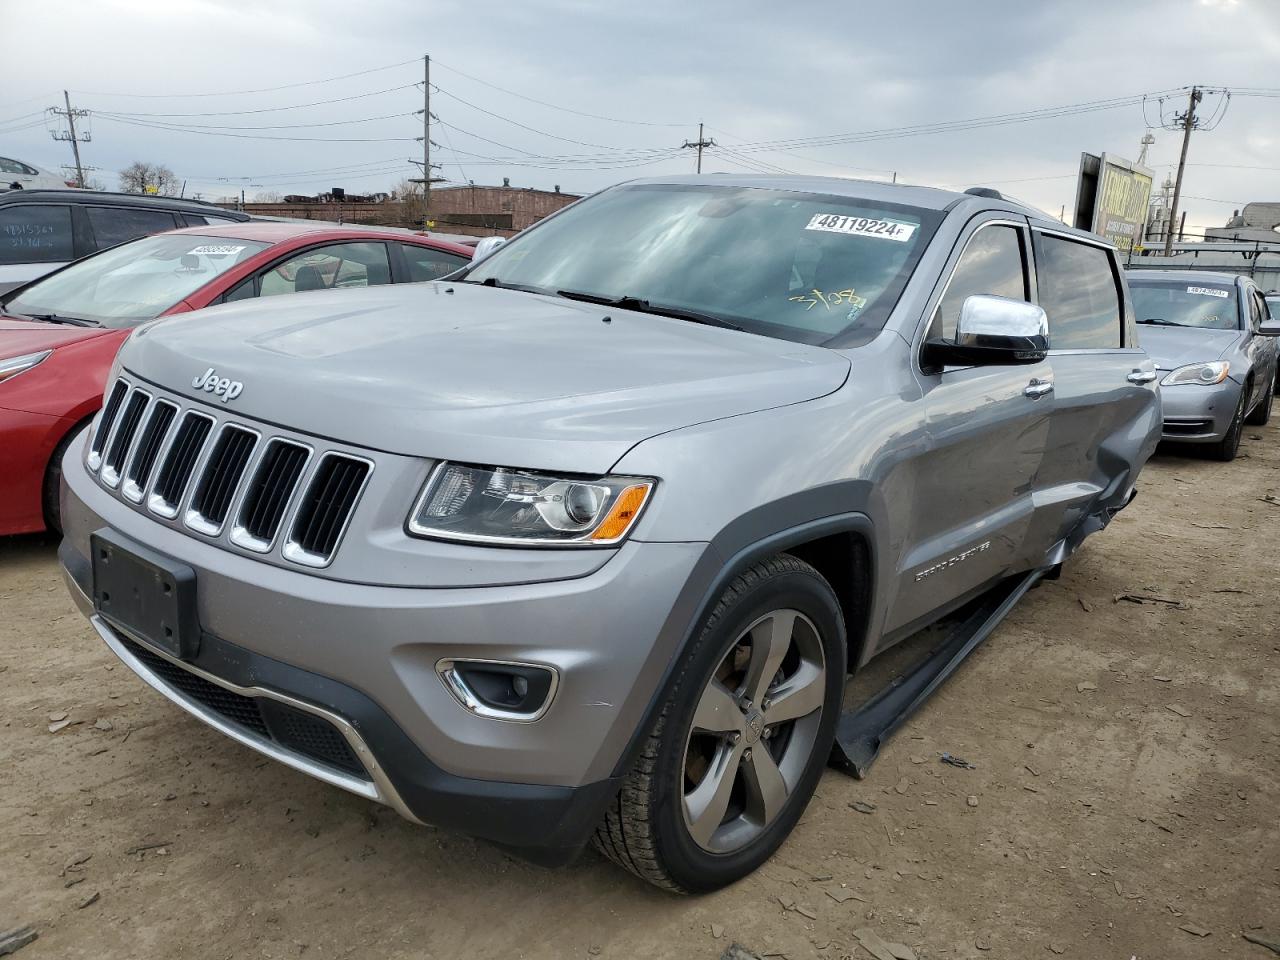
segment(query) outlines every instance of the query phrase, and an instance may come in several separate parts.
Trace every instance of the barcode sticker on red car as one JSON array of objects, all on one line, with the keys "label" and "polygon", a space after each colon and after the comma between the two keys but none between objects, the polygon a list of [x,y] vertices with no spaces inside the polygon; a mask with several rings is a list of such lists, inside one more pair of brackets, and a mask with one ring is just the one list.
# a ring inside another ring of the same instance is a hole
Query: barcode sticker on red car
[{"label": "barcode sticker on red car", "polygon": [[1194,286],[1190,286],[1186,288],[1186,293],[1221,298],[1228,298],[1230,295],[1229,291],[1219,289]]},{"label": "barcode sticker on red car", "polygon": [[214,256],[226,256],[238,254],[245,249],[245,245],[219,244],[199,246],[190,250],[189,254],[193,255]]},{"label": "barcode sticker on red car", "polygon": [[869,218],[827,213],[813,215],[805,229],[872,237],[902,242],[908,242],[916,230],[915,224],[889,220]]}]

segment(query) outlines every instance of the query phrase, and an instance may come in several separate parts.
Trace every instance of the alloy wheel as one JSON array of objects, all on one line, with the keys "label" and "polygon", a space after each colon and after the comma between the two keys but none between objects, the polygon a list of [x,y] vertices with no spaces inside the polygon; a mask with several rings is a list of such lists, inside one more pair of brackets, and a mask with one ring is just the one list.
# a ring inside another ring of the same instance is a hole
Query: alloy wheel
[{"label": "alloy wheel", "polygon": [[745,628],[724,655],[701,692],[688,735],[683,766],[682,808],[685,824],[694,842],[709,852],[724,854],[742,849],[763,833],[782,811],[810,759],[820,725],[826,690],[826,667],[821,638],[812,621],[797,610],[783,608],[764,615]]}]

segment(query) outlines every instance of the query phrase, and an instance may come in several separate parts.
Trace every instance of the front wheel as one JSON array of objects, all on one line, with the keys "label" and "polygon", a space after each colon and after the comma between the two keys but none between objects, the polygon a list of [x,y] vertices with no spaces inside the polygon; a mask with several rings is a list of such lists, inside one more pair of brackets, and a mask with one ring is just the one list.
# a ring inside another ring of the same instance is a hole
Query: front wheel
[{"label": "front wheel", "polygon": [[1242,432],[1249,387],[1247,383],[1242,387],[1240,398],[1227,430],[1222,439],[1208,449],[1210,454],[1214,459],[1226,462],[1234,460],[1238,452]]},{"label": "front wheel", "polygon": [[1274,389],[1276,378],[1274,374],[1272,380],[1263,391],[1257,404],[1245,421],[1250,425],[1262,426],[1268,423],[1271,415],[1274,398]]},{"label": "front wheel", "polygon": [[796,825],[816,786],[831,752],[842,696],[846,662],[845,629],[838,601],[828,582],[811,566],[785,553],[750,568],[729,585],[679,664],[670,690],[637,760],[595,836],[594,843],[609,858],[648,882],[675,892],[694,893],[715,890],[750,873],[770,857]]}]

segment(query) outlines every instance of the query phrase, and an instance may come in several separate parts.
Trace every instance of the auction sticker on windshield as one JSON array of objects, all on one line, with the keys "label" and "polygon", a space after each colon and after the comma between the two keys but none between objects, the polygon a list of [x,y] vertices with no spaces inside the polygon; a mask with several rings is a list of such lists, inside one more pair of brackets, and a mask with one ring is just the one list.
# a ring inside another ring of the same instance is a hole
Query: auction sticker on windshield
[{"label": "auction sticker on windshield", "polygon": [[872,237],[902,242],[908,242],[916,230],[916,225],[897,221],[859,217],[829,213],[820,213],[813,216],[805,229]]},{"label": "auction sticker on windshield", "polygon": [[1222,298],[1228,298],[1230,295],[1229,291],[1225,290],[1195,286],[1190,286],[1185,289],[1187,293],[1192,294]]},{"label": "auction sticker on windshield", "polygon": [[218,244],[206,245],[199,246],[188,251],[189,255],[220,256],[237,255],[246,248],[242,245]]}]

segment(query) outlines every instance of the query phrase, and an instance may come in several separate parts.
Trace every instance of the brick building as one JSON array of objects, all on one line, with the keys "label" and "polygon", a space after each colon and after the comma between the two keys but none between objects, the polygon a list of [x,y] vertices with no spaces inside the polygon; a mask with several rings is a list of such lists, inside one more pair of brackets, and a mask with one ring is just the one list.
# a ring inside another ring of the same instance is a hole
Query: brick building
[{"label": "brick building", "polygon": [[[431,190],[431,218],[434,222],[431,232],[477,236],[511,236],[550,214],[577,200],[579,196],[560,192],[558,187],[552,191],[513,187],[505,179],[502,186],[467,185],[436,187]],[[377,202],[335,201],[260,203],[245,204],[244,208],[249,214],[421,229],[423,213],[421,199]]]}]

